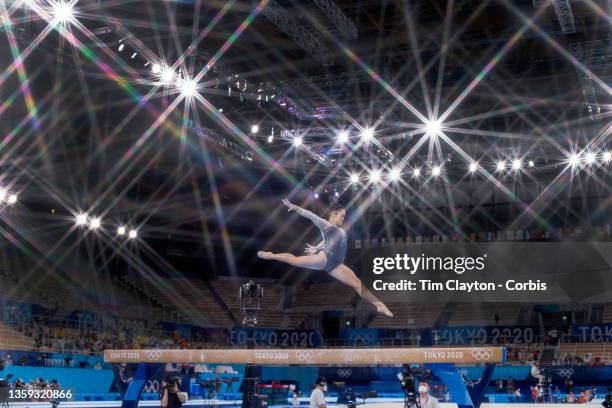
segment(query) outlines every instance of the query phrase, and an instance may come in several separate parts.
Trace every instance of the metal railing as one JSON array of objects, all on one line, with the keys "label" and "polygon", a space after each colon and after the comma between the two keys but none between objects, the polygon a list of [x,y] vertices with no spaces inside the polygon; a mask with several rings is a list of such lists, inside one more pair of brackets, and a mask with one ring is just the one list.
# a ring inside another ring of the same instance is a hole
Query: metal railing
[{"label": "metal railing", "polygon": [[612,343],[612,336],[606,335],[602,333],[602,336],[582,335],[563,335],[561,338],[561,343],[581,343],[585,344],[592,343]]},{"label": "metal railing", "polygon": [[[557,357],[562,364],[564,361],[565,355],[568,354],[574,359],[578,357],[584,361],[578,363],[579,364],[591,364],[596,362],[601,363],[607,363],[612,362],[612,342],[600,341],[602,342],[565,342],[561,344],[557,350],[559,355]],[[587,352],[590,356],[590,360],[585,361]]]}]

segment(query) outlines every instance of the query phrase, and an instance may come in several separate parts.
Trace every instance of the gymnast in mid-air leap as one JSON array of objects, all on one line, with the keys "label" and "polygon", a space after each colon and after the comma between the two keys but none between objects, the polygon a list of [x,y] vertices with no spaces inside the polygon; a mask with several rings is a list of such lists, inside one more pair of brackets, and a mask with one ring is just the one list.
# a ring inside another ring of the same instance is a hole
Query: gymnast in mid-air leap
[{"label": "gymnast in mid-air leap", "polygon": [[315,246],[308,244],[305,251],[308,255],[302,256],[296,256],[289,253],[277,253],[259,251],[257,255],[262,259],[275,260],[299,267],[315,270],[323,270],[339,281],[351,287],[363,298],[374,305],[377,311],[388,316],[394,316],[388,308],[366,288],[362,286],[361,281],[350,268],[343,264],[347,248],[347,234],[341,227],[347,211],[342,207],[336,207],[332,209],[328,220],[323,219],[313,213],[298,206],[284,198],[283,203],[290,211],[295,211],[302,216],[310,220],[321,231],[323,238],[322,242]]}]

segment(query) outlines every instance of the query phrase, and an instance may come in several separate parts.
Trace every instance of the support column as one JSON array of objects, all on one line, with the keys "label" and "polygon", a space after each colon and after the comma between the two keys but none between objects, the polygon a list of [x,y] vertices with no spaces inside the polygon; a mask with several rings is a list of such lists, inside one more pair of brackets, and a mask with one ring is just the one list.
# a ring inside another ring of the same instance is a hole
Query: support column
[{"label": "support column", "polygon": [[[162,367],[162,364],[153,364],[139,363],[136,368],[131,380],[125,389],[124,387],[118,386],[121,396],[122,403],[121,408],[137,408],[144,387],[149,379],[153,378]],[[120,376],[120,370],[114,369],[116,384],[124,384],[123,380]]]},{"label": "support column", "polygon": [[494,371],[495,364],[487,364],[485,369],[482,374],[480,380],[471,387],[466,385],[457,367],[453,364],[435,364],[425,364],[425,367],[441,380],[448,386],[451,397],[457,404],[459,408],[479,408],[482,400],[485,395],[487,388]]}]

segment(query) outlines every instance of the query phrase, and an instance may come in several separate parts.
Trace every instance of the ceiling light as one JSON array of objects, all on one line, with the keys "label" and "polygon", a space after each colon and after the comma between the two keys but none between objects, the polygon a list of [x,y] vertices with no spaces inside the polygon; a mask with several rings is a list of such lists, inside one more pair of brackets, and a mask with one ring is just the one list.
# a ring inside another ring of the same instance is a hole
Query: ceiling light
[{"label": "ceiling light", "polygon": [[259,126],[256,124],[251,126],[251,133],[253,134],[257,134],[259,131]]},{"label": "ceiling light", "polygon": [[354,173],[350,175],[350,180],[351,184],[355,184],[359,182],[359,175]]},{"label": "ceiling light", "polygon": [[393,181],[397,181],[399,180],[401,176],[401,172],[399,169],[395,168],[391,170],[390,169],[389,176],[390,180]]},{"label": "ceiling light", "polygon": [[131,229],[128,234],[128,237],[131,239],[135,239],[138,235],[138,233],[136,229]]},{"label": "ceiling light", "polygon": [[196,95],[197,91],[197,82],[193,79],[189,78],[185,78],[178,81],[178,88],[180,92],[183,97],[190,98]]},{"label": "ceiling light", "polygon": [[376,183],[380,182],[381,178],[381,171],[379,170],[372,170],[369,175],[369,179],[371,183]]},{"label": "ceiling light", "polygon": [[595,153],[591,152],[587,152],[585,156],[585,163],[589,165],[591,165],[595,163],[596,161],[596,157]]},{"label": "ceiling light", "polygon": [[81,213],[77,215],[75,219],[76,223],[76,224],[81,226],[87,224],[88,216],[88,214],[86,213]]},{"label": "ceiling light", "polygon": [[122,236],[126,234],[126,228],[125,226],[121,226],[117,228],[117,235],[118,235]]},{"label": "ceiling light", "polygon": [[518,159],[514,159],[512,163],[512,168],[514,171],[518,171],[521,169],[522,165],[522,160]]},{"label": "ceiling light", "polygon": [[94,217],[90,219],[90,224],[89,224],[91,229],[96,229],[100,228],[101,224],[101,219],[98,217]]},{"label": "ceiling light", "polygon": [[341,130],[343,131],[338,132],[337,137],[337,142],[341,144],[344,144],[348,142],[349,140],[349,132],[345,130]]},{"label": "ceiling light", "polygon": [[56,21],[60,23],[66,23],[70,21],[74,18],[74,10],[72,1],[67,2],[62,0],[56,1],[52,4],[52,13]]},{"label": "ceiling light", "polygon": [[473,162],[469,164],[469,168],[468,168],[470,173],[475,173],[477,171],[478,167],[478,163],[477,162]]},{"label": "ceiling light", "polygon": [[425,128],[426,134],[431,135],[438,135],[442,129],[442,125],[440,121],[436,120],[429,120],[425,122]]},{"label": "ceiling light", "polygon": [[499,161],[496,165],[496,170],[500,172],[505,170],[506,166],[506,162],[502,160],[503,161]]},{"label": "ceiling light", "polygon": [[302,146],[303,142],[303,138],[300,136],[296,136],[298,137],[294,137],[293,141],[293,145],[294,147],[298,147]]},{"label": "ceiling light", "polygon": [[580,162],[580,155],[576,153],[572,153],[574,154],[571,154],[568,161],[571,166],[574,167],[578,166]]},{"label": "ceiling light", "polygon": [[435,177],[440,176],[441,172],[441,167],[439,166],[434,166],[432,169],[432,175]]},{"label": "ceiling light", "polygon": [[164,67],[160,68],[160,80],[162,84],[169,85],[173,82],[175,77],[175,73],[173,69],[170,67]]},{"label": "ceiling light", "polygon": [[369,127],[365,127],[361,132],[360,136],[362,141],[367,144],[368,143],[374,138],[374,129],[373,129]]}]

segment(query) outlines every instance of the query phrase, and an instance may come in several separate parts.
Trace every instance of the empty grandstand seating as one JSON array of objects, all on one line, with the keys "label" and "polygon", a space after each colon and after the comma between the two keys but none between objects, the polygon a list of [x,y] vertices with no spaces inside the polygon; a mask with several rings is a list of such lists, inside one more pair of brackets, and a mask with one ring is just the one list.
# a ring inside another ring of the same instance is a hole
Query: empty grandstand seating
[{"label": "empty grandstand seating", "polygon": [[179,305],[179,310],[189,311],[188,318],[192,323],[207,327],[232,327],[234,323],[229,316],[226,309],[217,300],[206,283],[202,281],[194,279],[176,278],[170,280],[169,284],[179,292],[181,302]]},{"label": "empty grandstand seating", "polygon": [[142,276],[133,276],[128,279],[133,286],[161,304],[175,309],[185,322],[205,327],[216,327],[227,328],[232,327],[234,323],[223,306],[217,300],[205,282],[200,280],[181,278],[162,278],[158,276],[150,278]]},{"label": "empty grandstand seating", "polygon": [[388,317],[378,313],[371,322],[369,326],[373,328],[419,328],[432,327],[440,315],[443,308],[443,304],[413,304],[390,302],[387,305],[394,315],[394,317]]},{"label": "empty grandstand seating", "polygon": [[19,279],[8,271],[0,271],[0,297],[18,302],[37,304],[53,309],[60,308],[67,311],[80,310],[101,311],[105,313],[111,311],[115,317],[150,318],[155,316],[159,318],[161,311],[154,304],[122,287],[112,280],[102,279],[94,279],[79,281],[78,285],[73,282],[61,277],[52,275],[38,276],[19,275]]},{"label": "empty grandstand seating", "polygon": [[[445,312],[449,314],[446,324],[450,326],[487,325],[516,325],[519,317],[522,306],[518,303],[489,303],[485,305],[476,303],[460,303],[452,305],[448,305]],[[497,315],[498,321],[495,320]]]},{"label": "empty grandstand seating", "polygon": [[303,287],[297,290],[295,294],[295,299],[293,303],[293,307],[294,311],[313,312],[332,310],[340,310],[350,308],[351,301],[357,296],[356,292],[348,286],[338,282],[330,282],[328,283],[318,283],[307,287]]}]

